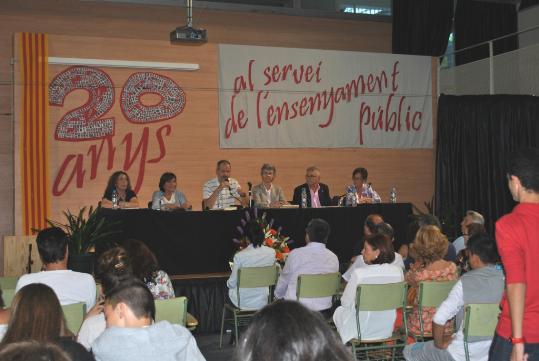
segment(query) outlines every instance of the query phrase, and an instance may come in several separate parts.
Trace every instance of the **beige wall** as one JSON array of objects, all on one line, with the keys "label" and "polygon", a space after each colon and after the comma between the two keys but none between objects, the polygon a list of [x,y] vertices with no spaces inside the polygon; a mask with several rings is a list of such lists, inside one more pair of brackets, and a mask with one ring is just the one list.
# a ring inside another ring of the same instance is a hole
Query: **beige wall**
[{"label": "beige wall", "polygon": [[[147,202],[157,182],[156,176],[166,169],[171,169],[178,174],[180,186],[192,203],[199,207],[201,199],[201,183],[214,175],[215,161],[222,158],[230,159],[233,165],[233,175],[244,184],[249,180],[256,183],[261,161],[274,162],[278,169],[277,183],[283,186],[286,195],[291,199],[293,187],[304,182],[304,168],[315,163],[322,171],[322,181],[329,184],[333,194],[341,193],[351,176],[351,169],[360,165],[369,169],[370,180],[383,198],[387,199],[390,186],[397,185],[400,201],[410,201],[418,205],[431,198],[434,186],[434,150],[337,149],[221,150],[218,146],[217,91],[202,90],[203,86],[213,89],[217,88],[217,67],[216,44],[222,43],[380,52],[391,52],[391,25],[387,23],[329,19],[239,12],[229,12],[205,10],[195,16],[198,25],[207,29],[210,42],[201,46],[168,44],[168,34],[173,28],[185,23],[183,11],[175,7],[128,5],[79,1],[24,0],[18,1],[0,2],[0,165],[3,173],[0,179],[0,196],[4,203],[0,225],[0,236],[14,233],[13,204],[13,179],[14,175],[11,104],[13,88],[11,81],[10,60],[13,55],[13,34],[21,31],[51,33],[51,55],[86,57],[97,52],[106,52],[108,58],[156,60],[171,61],[176,55],[183,62],[195,62],[201,64],[201,71],[190,74],[181,74],[182,82],[192,84],[188,91],[189,102],[181,121],[181,132],[174,134],[176,146],[167,149],[177,153],[175,164],[166,167],[163,162],[150,169],[140,193],[143,203]],[[94,182],[88,183],[90,192],[75,193],[56,205],[53,200],[53,213],[58,214],[62,209],[95,203],[103,189],[108,172],[101,172]],[[126,72],[118,70],[115,76],[126,78]],[[51,78],[60,68],[51,67]]]}]

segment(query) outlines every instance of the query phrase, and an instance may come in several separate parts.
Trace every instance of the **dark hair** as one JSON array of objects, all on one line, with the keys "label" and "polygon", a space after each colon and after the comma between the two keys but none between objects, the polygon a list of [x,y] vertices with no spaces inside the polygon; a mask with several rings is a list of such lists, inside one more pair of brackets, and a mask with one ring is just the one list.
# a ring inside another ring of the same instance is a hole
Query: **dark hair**
[{"label": "dark hair", "polygon": [[428,226],[430,225],[435,226],[441,230],[442,228],[441,223],[437,217],[433,215],[429,214],[420,215],[417,219],[418,228],[420,228],[424,226]]},{"label": "dark hair", "polygon": [[245,229],[245,233],[251,244],[256,248],[260,246],[264,240],[265,236],[265,235],[260,225],[256,220],[251,220],[246,224]]},{"label": "dark hair", "polygon": [[261,169],[261,173],[262,175],[265,170],[270,171],[270,170],[273,171],[273,174],[276,175],[276,167],[272,164],[270,164],[266,163],[262,165]]},{"label": "dark hair", "polygon": [[132,191],[131,182],[130,184],[130,179],[127,173],[123,171],[115,171],[109,178],[108,183],[107,181],[107,186],[104,193],[103,198],[106,198],[107,194],[111,194],[116,188],[116,183],[118,179],[121,175],[125,175],[127,179],[128,183],[126,191]]},{"label": "dark hair", "polygon": [[381,215],[377,214],[372,214],[368,215],[364,222],[364,226],[368,228],[371,233],[374,234],[376,231],[376,225],[373,220],[374,218],[379,217],[383,222],[383,218]]},{"label": "dark hair", "polygon": [[358,167],[353,170],[352,177],[356,177],[354,176],[359,173],[362,177],[364,181],[367,180],[368,176],[368,170],[362,167]]},{"label": "dark hair", "polygon": [[223,166],[223,164],[231,166],[231,163],[227,160],[220,160],[217,162],[216,169],[219,169],[222,164]]},{"label": "dark hair", "polygon": [[366,237],[365,242],[369,244],[374,250],[379,250],[380,254],[376,259],[371,262],[373,264],[384,264],[386,263],[391,264],[395,259],[395,254],[391,240],[386,235],[382,234],[374,234]]},{"label": "dark hair", "polygon": [[68,246],[68,236],[61,228],[55,227],[50,227],[39,231],[36,241],[39,254],[43,263],[47,264],[62,261],[64,260],[66,254],[66,250]]},{"label": "dark hair", "polygon": [[467,249],[470,254],[477,255],[483,263],[488,264],[494,264],[499,261],[499,256],[495,240],[488,235],[484,233],[478,233],[473,235],[468,239],[467,244]]},{"label": "dark hair", "polygon": [[394,237],[394,232],[393,228],[389,223],[383,222],[382,223],[376,224],[374,228],[375,232],[373,232],[373,233],[385,235],[387,237],[392,241]]},{"label": "dark hair", "polygon": [[327,243],[328,238],[330,233],[330,226],[327,221],[319,218],[313,218],[308,224],[306,230],[310,242]]},{"label": "dark hair", "polygon": [[268,305],[255,314],[236,351],[235,360],[240,361],[272,361],[276,360],[297,361],[307,360],[312,361],[353,361],[352,355],[337,337],[336,333],[332,331],[320,313],[309,310],[298,302],[281,300]]},{"label": "dark hair", "polygon": [[127,282],[124,282],[106,294],[106,302],[114,308],[120,303],[125,303],[133,313],[139,319],[144,317],[148,318],[155,319],[155,305],[153,296],[145,284],[141,281],[137,279],[133,279]]},{"label": "dark hair", "polygon": [[62,348],[55,344],[51,343],[42,343],[32,340],[17,342],[11,343],[0,349],[0,359],[3,361],[33,361],[37,360],[42,361],[69,361],[73,360]]},{"label": "dark hair", "polygon": [[159,188],[163,193],[164,191],[164,184],[170,181],[177,179],[176,175],[174,173],[168,172],[166,172],[161,175],[159,183]]},{"label": "dark hair", "polygon": [[129,259],[127,253],[123,247],[115,247],[103,253],[98,259],[96,265],[96,270],[95,274],[97,279],[101,282],[102,289],[104,294],[116,287],[123,281],[134,277]]},{"label": "dark hair", "polygon": [[518,177],[523,187],[534,192],[539,193],[539,148],[522,148],[512,153],[508,159],[507,171],[508,177],[512,175]]},{"label": "dark hair", "polygon": [[29,340],[34,340],[44,342],[54,340],[62,336],[71,335],[66,327],[62,308],[58,299],[54,292],[49,286],[38,283],[23,286],[15,295],[11,307],[11,317],[5,334],[0,347],[2,347],[10,343]]},{"label": "dark hair", "polygon": [[129,263],[134,276],[145,282],[154,277],[156,272],[160,269],[156,257],[146,244],[138,240],[132,239],[128,239],[120,243],[126,251],[129,259]]}]

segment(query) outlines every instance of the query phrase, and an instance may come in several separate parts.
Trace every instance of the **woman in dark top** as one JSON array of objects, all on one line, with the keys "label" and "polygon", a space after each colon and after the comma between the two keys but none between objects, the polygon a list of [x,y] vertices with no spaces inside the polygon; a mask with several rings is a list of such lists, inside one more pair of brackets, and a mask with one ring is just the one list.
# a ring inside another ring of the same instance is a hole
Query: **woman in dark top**
[{"label": "woman in dark top", "polygon": [[118,201],[117,206],[119,208],[138,208],[139,204],[136,193],[132,189],[129,177],[124,171],[117,171],[112,174],[109,180],[101,201],[101,206],[104,208],[113,208],[113,196],[116,192]]}]

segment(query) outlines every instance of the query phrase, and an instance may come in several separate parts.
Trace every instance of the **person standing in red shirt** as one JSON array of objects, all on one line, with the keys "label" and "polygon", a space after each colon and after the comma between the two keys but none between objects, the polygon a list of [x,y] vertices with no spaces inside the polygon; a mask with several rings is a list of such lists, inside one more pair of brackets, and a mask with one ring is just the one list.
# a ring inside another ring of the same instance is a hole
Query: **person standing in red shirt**
[{"label": "person standing in red shirt", "polygon": [[502,312],[499,319],[494,339],[489,354],[489,360],[494,361],[502,360],[521,361],[526,360],[530,361],[539,360],[539,263],[537,259],[539,252],[539,148],[526,148],[515,152],[511,155],[507,172],[508,186],[514,200],[519,203],[512,212],[499,219],[496,224],[496,239],[506,276],[506,290],[502,300]]}]

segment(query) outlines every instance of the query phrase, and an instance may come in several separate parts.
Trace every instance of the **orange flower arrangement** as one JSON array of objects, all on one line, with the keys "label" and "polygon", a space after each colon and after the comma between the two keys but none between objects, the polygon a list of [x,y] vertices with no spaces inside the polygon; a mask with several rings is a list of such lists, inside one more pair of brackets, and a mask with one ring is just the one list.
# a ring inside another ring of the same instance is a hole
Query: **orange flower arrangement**
[{"label": "orange flower arrangement", "polygon": [[267,215],[265,211],[260,218],[258,215],[258,209],[253,208],[252,213],[247,209],[245,213],[245,218],[241,218],[241,226],[236,227],[241,235],[239,239],[236,238],[232,240],[239,245],[239,251],[249,245],[249,241],[245,235],[244,228],[249,221],[254,218],[264,232],[265,238],[263,243],[264,245],[274,249],[276,253],[276,260],[283,263],[290,251],[289,244],[294,242],[289,237],[282,235],[280,226],[277,230],[273,228],[274,219],[267,221]]}]

